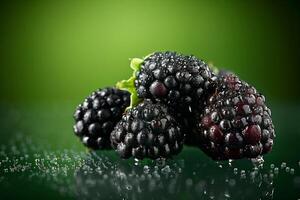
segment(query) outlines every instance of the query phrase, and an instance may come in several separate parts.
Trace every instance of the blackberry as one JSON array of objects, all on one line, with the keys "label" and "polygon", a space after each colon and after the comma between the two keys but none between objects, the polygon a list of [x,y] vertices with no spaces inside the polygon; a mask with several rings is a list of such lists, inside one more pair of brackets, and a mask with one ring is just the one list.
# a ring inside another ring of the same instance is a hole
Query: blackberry
[{"label": "blackberry", "polygon": [[[207,97],[214,89],[216,76],[212,73],[207,64],[193,56],[187,56],[174,52],[156,52],[143,59],[132,59],[131,63],[131,67],[134,71],[133,76],[126,81],[122,81],[118,85],[119,88],[125,89],[131,92],[131,106],[135,105],[141,99],[150,99],[155,102],[160,102],[168,106],[170,112],[181,125],[181,131],[187,136],[189,136],[191,130],[187,119],[188,119],[195,110],[203,109],[203,103]],[[189,137],[186,138],[186,144],[190,144]]]},{"label": "blackberry", "polygon": [[156,52],[144,59],[140,66],[140,68],[136,73],[136,79],[134,83],[136,88],[138,97],[141,98],[149,98],[153,100],[160,101],[166,104],[170,107],[176,107],[178,111],[184,109],[187,111],[194,101],[198,103],[208,95],[212,88],[214,81],[212,80],[214,76],[210,70],[207,64],[193,56],[187,56],[174,52]]},{"label": "blackberry", "polygon": [[170,115],[166,106],[160,103],[153,103],[151,100],[147,99],[141,103],[127,111],[124,114],[120,122],[115,127],[115,128],[111,134],[111,143],[113,148],[117,151],[121,158],[128,158],[132,156],[138,159],[148,158],[155,159],[161,157],[167,158],[177,154],[181,151],[184,142],[180,127],[172,115]]},{"label": "blackberry", "polygon": [[220,77],[216,92],[208,99],[206,107],[202,114],[197,114],[201,116],[194,132],[194,135],[198,144],[203,151],[215,160],[237,159],[245,157],[249,158],[253,158],[271,151],[273,144],[273,140],[275,136],[274,132],[274,128],[271,117],[271,111],[265,104],[265,97],[256,91],[256,89],[245,82],[240,80],[237,76],[231,73],[229,73]]},{"label": "blackberry", "polygon": [[223,77],[231,74],[235,74],[233,72],[225,69],[220,68],[222,69],[218,70],[217,76],[219,77]]},{"label": "blackberry", "polygon": [[75,124],[73,128],[76,135],[79,137],[83,144],[92,149],[110,149],[110,134],[116,124],[121,118],[124,111],[127,106],[129,106],[130,96],[128,92],[117,89],[115,88],[109,87],[104,89],[99,89],[86,98],[83,103],[78,106],[74,114]]}]

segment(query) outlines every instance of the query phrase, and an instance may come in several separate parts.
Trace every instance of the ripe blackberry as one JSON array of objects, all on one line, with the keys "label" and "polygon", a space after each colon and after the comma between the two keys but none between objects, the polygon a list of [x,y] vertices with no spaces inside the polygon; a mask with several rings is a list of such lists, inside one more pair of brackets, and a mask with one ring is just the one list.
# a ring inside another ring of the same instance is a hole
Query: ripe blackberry
[{"label": "ripe blackberry", "polygon": [[189,109],[193,102],[201,102],[209,93],[213,87],[214,83],[213,78],[214,77],[207,64],[193,56],[187,56],[174,52],[156,52],[144,59],[136,73],[136,79],[134,83],[136,88],[138,97],[143,99],[145,98],[149,98],[153,100],[160,101],[166,104],[170,107],[177,108],[177,110],[182,110],[182,108]]},{"label": "ripe blackberry", "polygon": [[222,69],[218,70],[217,76],[219,77],[223,77],[231,74],[235,74],[233,72],[225,69],[220,68]]},{"label": "ripe blackberry", "polygon": [[272,148],[273,144],[273,140],[275,136],[274,131],[274,127],[271,118],[271,111],[265,104],[265,97],[257,92],[255,88],[242,81],[236,76],[230,73],[219,78],[218,86],[215,93],[208,100],[206,107],[196,128],[194,134],[200,147],[203,151],[214,159],[218,160],[233,159],[238,159],[243,157],[254,158],[262,154],[268,153]]},{"label": "ripe blackberry", "polygon": [[[209,94],[214,90],[216,77],[209,68],[207,64],[193,56],[187,56],[174,52],[156,52],[142,59],[134,58],[131,62],[131,67],[134,71],[132,76],[127,80],[122,81],[117,84],[117,87],[127,90],[131,92],[131,107],[135,105],[143,99],[150,99],[154,102],[160,102],[164,104],[169,108],[169,112],[173,115],[180,124],[182,133],[188,137],[191,131],[191,130],[187,119],[191,117],[192,113],[196,110],[203,109],[203,103]],[[186,144],[190,143],[187,137]]]},{"label": "ripe blackberry", "polygon": [[148,158],[155,159],[161,157],[167,158],[177,154],[180,152],[183,146],[183,135],[177,122],[168,112],[168,108],[164,105],[160,103],[154,103],[148,99],[127,111],[124,114],[120,122],[115,127],[115,128],[111,134],[111,142],[112,146],[122,158],[128,158],[132,156],[139,159]]},{"label": "ripe blackberry", "polygon": [[83,144],[92,149],[110,149],[110,134],[114,127],[116,123],[120,120],[125,109],[129,105],[130,97],[130,93],[115,88],[109,87],[104,89],[99,89],[86,98],[83,103],[78,106],[74,114],[75,124],[73,128],[75,133],[81,140]]}]

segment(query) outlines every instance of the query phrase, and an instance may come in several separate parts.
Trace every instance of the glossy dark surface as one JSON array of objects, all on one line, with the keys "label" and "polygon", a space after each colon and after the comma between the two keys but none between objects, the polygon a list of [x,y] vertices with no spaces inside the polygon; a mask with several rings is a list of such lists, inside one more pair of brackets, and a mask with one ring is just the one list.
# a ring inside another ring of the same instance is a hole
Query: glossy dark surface
[{"label": "glossy dark surface", "polygon": [[298,125],[300,107],[296,106],[276,105],[272,106],[273,117],[277,138],[272,152],[264,157],[264,165],[254,164],[249,160],[241,160],[230,162],[214,162],[198,149],[186,146],[180,155],[171,160],[163,161],[154,161],[148,160],[136,161],[132,159],[126,160],[120,160],[114,151],[99,151],[91,154],[85,150],[72,132],[72,120],[71,115],[73,108],[67,104],[47,106],[41,105],[18,107],[10,105],[2,105],[0,109],[2,114],[0,120],[1,130],[0,163],[0,188],[1,198],[24,199],[28,198],[59,199],[207,199],[300,199],[300,158],[299,151],[300,129]]}]

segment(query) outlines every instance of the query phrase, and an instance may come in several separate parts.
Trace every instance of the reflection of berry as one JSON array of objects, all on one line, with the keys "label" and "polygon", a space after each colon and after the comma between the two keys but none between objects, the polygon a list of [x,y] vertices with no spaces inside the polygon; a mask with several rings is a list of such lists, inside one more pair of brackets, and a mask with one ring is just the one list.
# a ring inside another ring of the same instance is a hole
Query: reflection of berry
[{"label": "reflection of berry", "polygon": [[122,119],[116,126],[114,130],[111,134],[111,140],[112,146],[122,158],[128,158],[132,156],[136,158],[141,159],[148,157],[149,158],[155,159],[159,157],[170,157],[177,154],[181,151],[183,144],[183,137],[179,125],[169,113],[167,107],[159,103],[154,104],[151,100],[144,100],[144,101],[128,111],[123,115]]},{"label": "reflection of berry", "polygon": [[103,89],[100,89],[94,92],[88,97],[77,108],[74,115],[75,120],[74,131],[75,133],[87,147],[94,149],[110,149],[110,139],[109,141],[110,134],[113,129],[115,125],[121,118],[122,114],[127,106],[129,106],[130,96],[128,92],[116,89],[117,88],[107,88]]},{"label": "reflection of berry", "polygon": [[244,157],[253,158],[271,151],[273,145],[274,131],[274,127],[271,118],[271,111],[265,104],[265,97],[257,92],[255,88],[242,81],[236,76],[232,74],[225,74],[224,76],[219,78],[219,82],[215,93],[209,99],[203,113],[199,114],[201,118],[194,133],[201,148],[210,156],[214,159],[220,160],[225,159],[236,159]]},{"label": "reflection of berry", "polygon": [[173,52],[156,52],[145,59],[141,65],[141,67],[137,74],[135,85],[139,98],[149,98],[153,100],[161,101],[170,107],[176,106],[177,110],[182,111],[182,107],[188,110],[188,107],[192,105],[193,102],[199,102],[203,100],[211,90],[213,83],[213,76],[207,64],[193,56],[186,56]]}]

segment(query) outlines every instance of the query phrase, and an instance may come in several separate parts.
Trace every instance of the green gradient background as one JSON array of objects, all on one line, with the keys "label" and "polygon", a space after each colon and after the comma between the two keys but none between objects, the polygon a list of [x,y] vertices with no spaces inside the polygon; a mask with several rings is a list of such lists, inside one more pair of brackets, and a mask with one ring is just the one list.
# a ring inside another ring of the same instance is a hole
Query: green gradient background
[{"label": "green gradient background", "polygon": [[95,88],[112,85],[118,80],[127,78],[131,73],[129,69],[129,58],[136,57],[141,57],[157,50],[173,50],[188,54],[193,54],[207,61],[234,71],[244,79],[253,84],[266,95],[269,101],[298,101],[300,96],[297,82],[300,50],[299,35],[299,4],[285,1],[272,3],[257,1],[161,1],[115,1],[111,0],[95,1],[32,1],[1,3],[0,17],[1,23],[0,41],[1,45],[0,64],[1,68],[0,95],[2,101],[22,103],[27,102],[53,102],[66,101],[77,104]]}]

